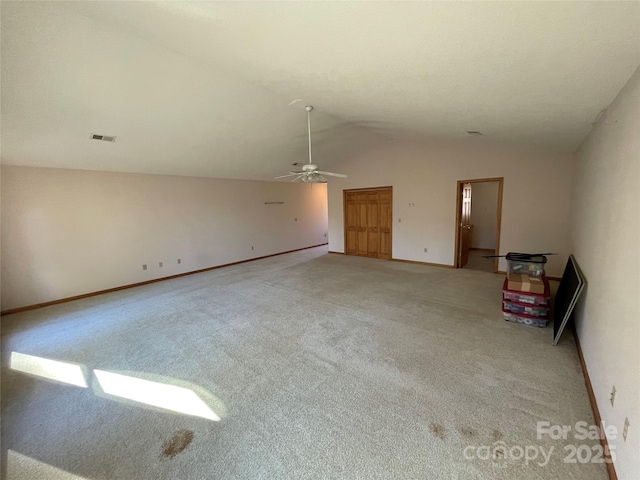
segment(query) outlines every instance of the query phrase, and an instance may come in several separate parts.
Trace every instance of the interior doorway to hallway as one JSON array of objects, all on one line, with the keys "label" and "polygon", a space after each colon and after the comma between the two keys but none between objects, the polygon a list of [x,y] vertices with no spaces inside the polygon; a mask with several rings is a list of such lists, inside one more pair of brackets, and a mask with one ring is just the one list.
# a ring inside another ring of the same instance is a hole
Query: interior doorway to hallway
[{"label": "interior doorway to hallway", "polygon": [[456,206],[455,254],[454,263],[455,268],[466,268],[494,272],[498,272],[498,259],[483,259],[482,255],[499,255],[502,203],[503,177],[489,178],[465,180],[458,180],[456,188],[457,201]]}]

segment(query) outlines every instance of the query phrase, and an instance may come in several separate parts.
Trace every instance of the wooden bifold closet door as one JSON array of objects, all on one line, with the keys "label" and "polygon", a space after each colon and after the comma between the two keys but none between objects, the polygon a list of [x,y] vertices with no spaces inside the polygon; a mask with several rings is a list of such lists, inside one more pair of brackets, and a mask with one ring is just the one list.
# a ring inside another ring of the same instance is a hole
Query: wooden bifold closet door
[{"label": "wooden bifold closet door", "polygon": [[391,243],[392,223],[392,187],[387,187],[379,188],[351,190],[344,190],[345,248],[345,254],[387,259],[392,259]]}]

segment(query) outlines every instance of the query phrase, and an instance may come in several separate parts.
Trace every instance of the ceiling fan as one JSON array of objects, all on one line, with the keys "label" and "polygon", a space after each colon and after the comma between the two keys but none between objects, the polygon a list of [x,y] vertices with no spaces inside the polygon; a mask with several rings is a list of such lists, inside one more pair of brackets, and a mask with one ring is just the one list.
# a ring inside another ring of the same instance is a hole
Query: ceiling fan
[{"label": "ceiling fan", "polygon": [[310,113],[314,107],[309,105],[305,107],[307,114],[308,131],[309,149],[309,163],[302,166],[302,171],[290,172],[288,174],[276,177],[273,179],[279,179],[289,177],[296,177],[290,182],[294,182],[300,179],[303,183],[327,183],[325,176],[332,176],[342,178],[347,178],[347,175],[343,174],[321,171],[318,170],[318,166],[312,162],[311,143],[311,136]]}]

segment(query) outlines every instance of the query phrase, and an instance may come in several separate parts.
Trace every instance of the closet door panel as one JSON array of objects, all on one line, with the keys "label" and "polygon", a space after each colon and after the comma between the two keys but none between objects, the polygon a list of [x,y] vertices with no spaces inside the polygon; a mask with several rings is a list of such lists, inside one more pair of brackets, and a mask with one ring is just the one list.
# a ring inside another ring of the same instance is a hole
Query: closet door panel
[{"label": "closet door panel", "polygon": [[388,190],[384,190],[379,193],[379,206],[380,210],[379,219],[380,217],[379,225],[380,247],[379,258],[392,259],[392,193],[390,189]]},{"label": "closet door panel", "polygon": [[377,258],[379,253],[380,238],[379,237],[379,196],[378,192],[369,192],[367,195],[367,256],[370,257]]},{"label": "closet door panel", "polygon": [[345,197],[345,253],[348,255],[357,255],[358,216],[357,194],[352,192],[346,192]]},{"label": "closet door panel", "polygon": [[367,257],[367,205],[368,197],[367,193],[357,193],[358,218],[357,237],[357,255]]},{"label": "closet door panel", "polygon": [[392,187],[386,188],[361,189],[350,191],[344,191],[343,198],[344,204],[345,254],[377,258],[392,259]]}]

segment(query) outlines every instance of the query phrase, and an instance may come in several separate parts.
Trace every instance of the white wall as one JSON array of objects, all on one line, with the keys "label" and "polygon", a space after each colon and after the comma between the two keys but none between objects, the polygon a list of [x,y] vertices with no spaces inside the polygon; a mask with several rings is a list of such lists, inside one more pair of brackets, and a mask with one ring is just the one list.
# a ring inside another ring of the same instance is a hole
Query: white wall
[{"label": "white wall", "polygon": [[[15,308],[276,253],[326,243],[327,223],[326,186],[301,184],[123,173],[8,166],[1,167],[2,191],[2,310]],[[283,201],[285,205],[264,205],[270,201]],[[142,271],[142,264],[148,264],[148,270]]]},{"label": "white wall", "polygon": [[471,247],[474,248],[495,250],[496,239],[498,194],[499,186],[498,182],[482,182],[472,184],[471,224],[473,225]]},{"label": "white wall", "polygon": [[[329,183],[329,250],[344,252],[342,189],[392,185],[393,189],[393,258],[452,265],[454,260],[456,201],[456,184],[457,180],[504,177],[503,203],[500,251],[541,252],[550,251],[559,252],[559,256],[549,257],[547,272],[549,276],[561,276],[569,251],[570,238],[568,223],[573,155],[515,148],[501,149],[479,146],[472,142],[437,142],[412,143],[404,141],[392,141],[380,148],[340,164],[339,171],[349,175],[348,179],[338,179]],[[506,262],[501,261],[500,270],[506,270]]]},{"label": "white wall", "polygon": [[[617,457],[615,465],[619,479],[636,480],[640,472],[640,329],[640,260],[638,240],[640,236],[640,197],[638,193],[640,181],[640,68],[635,73],[577,152],[572,199],[571,218],[573,251],[588,283],[576,313],[576,326],[600,413],[605,422],[615,426],[621,434],[615,439],[609,439],[610,445],[614,445]],[[629,437],[626,442],[621,438],[625,417],[630,421]],[[617,390],[614,407],[608,399],[613,385]]]}]

